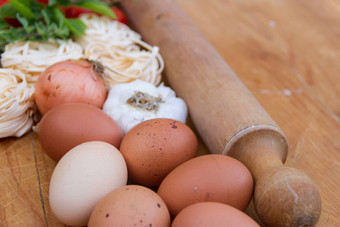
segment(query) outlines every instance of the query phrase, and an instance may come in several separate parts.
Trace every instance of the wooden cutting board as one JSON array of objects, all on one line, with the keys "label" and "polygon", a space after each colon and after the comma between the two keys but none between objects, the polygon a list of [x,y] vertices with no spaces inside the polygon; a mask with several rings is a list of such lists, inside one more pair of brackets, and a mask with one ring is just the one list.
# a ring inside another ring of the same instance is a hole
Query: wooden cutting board
[{"label": "wooden cutting board", "polygon": [[[322,199],[322,212],[317,226],[340,226],[340,216],[338,211],[340,207],[339,191],[340,181],[340,101],[340,66],[337,62],[340,56],[340,0],[259,0],[255,1],[245,0],[176,0],[179,4],[244,83],[286,135],[290,147],[286,164],[304,171],[318,186]],[[48,185],[55,163],[43,153],[35,132],[31,132],[21,138],[0,139],[0,226],[64,226],[52,215],[48,201]],[[204,154],[208,151],[201,141],[199,153]],[[251,206],[247,212],[254,216]]]}]

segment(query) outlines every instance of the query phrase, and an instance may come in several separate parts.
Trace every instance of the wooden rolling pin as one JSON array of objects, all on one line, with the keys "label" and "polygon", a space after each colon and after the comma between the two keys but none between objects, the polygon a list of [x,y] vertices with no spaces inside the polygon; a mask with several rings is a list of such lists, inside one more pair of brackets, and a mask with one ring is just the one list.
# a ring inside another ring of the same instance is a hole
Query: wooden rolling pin
[{"label": "wooden rolling pin", "polygon": [[286,159],[288,147],[284,134],[231,69],[210,43],[203,36],[198,29],[173,0],[123,0],[121,3],[134,29],[138,31],[148,43],[158,46],[166,64],[165,75],[170,85],[187,103],[193,123],[210,152],[229,155],[239,160],[245,164],[253,175],[255,186],[253,199],[255,210],[263,225],[276,227],[285,226],[314,226],[319,218],[321,210],[321,199],[318,189],[308,176],[296,169],[288,167],[283,164]]}]

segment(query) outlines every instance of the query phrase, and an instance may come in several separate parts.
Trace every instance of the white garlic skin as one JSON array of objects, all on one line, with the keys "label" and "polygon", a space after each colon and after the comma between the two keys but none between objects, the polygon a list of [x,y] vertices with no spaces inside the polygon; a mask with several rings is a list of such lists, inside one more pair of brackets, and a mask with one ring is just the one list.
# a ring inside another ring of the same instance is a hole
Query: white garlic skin
[{"label": "white garlic skin", "polygon": [[[103,106],[103,111],[116,121],[125,134],[133,127],[139,123],[146,120],[156,118],[169,118],[185,123],[187,118],[188,110],[185,102],[181,98],[177,97],[175,93],[171,88],[166,86],[162,83],[157,87],[151,83],[140,80],[136,80],[132,82],[113,85],[110,89],[108,96]],[[162,100],[157,110],[146,110],[135,107],[127,103],[128,99],[135,95],[136,92],[141,92],[156,97],[160,97]]]}]

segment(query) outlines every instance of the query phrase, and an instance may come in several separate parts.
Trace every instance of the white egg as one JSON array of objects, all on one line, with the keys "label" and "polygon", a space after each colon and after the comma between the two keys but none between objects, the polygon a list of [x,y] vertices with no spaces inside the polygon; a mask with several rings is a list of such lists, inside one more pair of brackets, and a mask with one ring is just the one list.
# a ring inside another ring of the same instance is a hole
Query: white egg
[{"label": "white egg", "polygon": [[72,226],[83,226],[87,225],[88,220],[92,211],[99,200],[113,190],[119,187],[127,184],[127,169],[125,161],[119,150],[107,142],[92,141],[78,145],[65,154],[57,164],[51,178],[49,190],[49,196],[50,206],[55,216],[64,224]]}]

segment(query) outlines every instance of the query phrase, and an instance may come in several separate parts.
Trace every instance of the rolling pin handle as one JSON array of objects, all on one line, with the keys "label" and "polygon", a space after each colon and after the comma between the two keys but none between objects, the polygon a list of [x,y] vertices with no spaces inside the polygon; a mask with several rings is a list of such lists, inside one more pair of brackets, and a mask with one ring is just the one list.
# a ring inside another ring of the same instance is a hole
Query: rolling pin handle
[{"label": "rolling pin handle", "polygon": [[287,142],[282,132],[277,128],[270,126],[259,126],[252,127],[237,134],[233,142],[229,143],[229,146],[225,153],[239,160],[248,167],[253,176],[255,183],[253,199],[255,210],[263,225],[267,226],[280,227],[292,226],[293,227],[308,227],[315,226],[321,213],[321,198],[318,189],[311,179],[306,174],[299,170],[284,165],[288,147]]},{"label": "rolling pin handle", "polygon": [[257,214],[265,226],[286,227],[310,227],[315,226],[319,218],[321,211],[321,198],[318,189],[314,183],[306,174],[299,170],[283,165],[274,168],[262,175],[256,183],[253,199],[254,206]]}]

